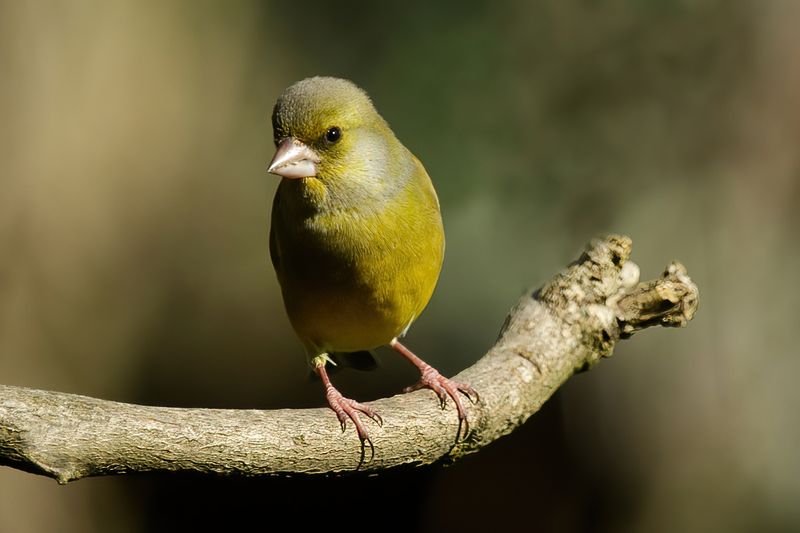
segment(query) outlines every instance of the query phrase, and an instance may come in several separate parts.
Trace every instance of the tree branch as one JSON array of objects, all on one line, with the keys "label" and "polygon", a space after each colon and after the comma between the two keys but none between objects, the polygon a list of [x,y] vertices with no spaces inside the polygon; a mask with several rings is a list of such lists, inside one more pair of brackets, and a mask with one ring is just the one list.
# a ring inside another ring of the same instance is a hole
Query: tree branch
[{"label": "tree branch", "polygon": [[[574,373],[588,368],[610,354],[617,341],[651,325],[684,326],[692,317],[698,305],[698,292],[682,265],[672,262],[660,279],[638,284],[639,268],[629,260],[631,240],[623,236],[611,236],[593,241],[581,257],[537,292],[524,294],[505,321],[496,344],[484,357],[456,377],[479,390],[480,403],[468,407],[471,432],[465,442],[454,444],[458,421],[451,402],[442,411],[432,391],[421,391],[372,402],[384,416],[384,427],[370,426],[375,448],[374,459],[360,466],[362,471],[372,473],[404,465],[424,465],[473,453],[522,424]],[[172,408],[125,404],[69,394],[0,385],[0,464],[55,478],[60,484],[89,476],[151,471],[185,471],[255,476],[270,475],[327,474],[354,470],[359,466],[360,447],[351,424],[343,435],[336,418],[327,408],[264,411]]]}]

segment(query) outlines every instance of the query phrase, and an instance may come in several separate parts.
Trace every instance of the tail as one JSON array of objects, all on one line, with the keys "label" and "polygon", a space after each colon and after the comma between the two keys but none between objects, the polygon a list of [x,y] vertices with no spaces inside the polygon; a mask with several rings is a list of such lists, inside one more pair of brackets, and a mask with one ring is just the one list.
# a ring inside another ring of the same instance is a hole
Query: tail
[{"label": "tail", "polygon": [[351,368],[362,371],[370,371],[376,369],[378,365],[376,357],[372,351],[363,350],[354,352],[335,352],[330,354],[331,359],[335,362],[338,367],[344,367]]},{"label": "tail", "polygon": [[[331,365],[327,365],[328,374],[334,374],[344,368],[351,368],[361,371],[370,371],[376,369],[378,365],[377,359],[372,351],[363,350],[354,352],[335,352],[328,354],[330,359],[334,362],[336,366]],[[308,374],[312,380],[318,379],[318,375],[312,369]]]}]

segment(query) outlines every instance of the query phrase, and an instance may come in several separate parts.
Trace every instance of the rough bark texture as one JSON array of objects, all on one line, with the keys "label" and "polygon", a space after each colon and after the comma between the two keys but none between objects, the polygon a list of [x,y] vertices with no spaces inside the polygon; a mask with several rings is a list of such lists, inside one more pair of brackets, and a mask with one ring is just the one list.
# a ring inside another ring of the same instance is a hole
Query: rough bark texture
[{"label": "rough bark texture", "polygon": [[628,260],[632,246],[629,237],[611,236],[593,241],[580,258],[538,291],[524,294],[506,320],[495,346],[479,361],[456,377],[478,389],[481,401],[468,407],[471,432],[466,440],[456,444],[457,419],[451,400],[443,411],[433,393],[427,390],[380,400],[371,404],[385,416],[382,428],[369,422],[375,449],[374,459],[359,465],[360,446],[351,423],[343,435],[334,414],[326,408],[264,411],[170,408],[125,404],[75,395],[0,385],[0,464],[52,477],[62,483],[89,476],[151,471],[187,471],[251,476],[331,474],[359,469],[367,474],[403,466],[424,465],[473,453],[522,424],[575,372],[586,369],[611,354],[617,341],[651,325],[683,326],[690,320],[698,305],[698,292],[680,263],[671,263],[661,278],[640,284],[638,267]]}]

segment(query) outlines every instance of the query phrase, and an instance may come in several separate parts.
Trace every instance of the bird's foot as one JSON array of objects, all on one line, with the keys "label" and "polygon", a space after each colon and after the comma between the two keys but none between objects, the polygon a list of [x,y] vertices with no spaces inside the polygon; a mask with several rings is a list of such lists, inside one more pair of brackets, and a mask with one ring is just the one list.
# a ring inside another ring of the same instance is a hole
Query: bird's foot
[{"label": "bird's foot", "polygon": [[465,440],[469,432],[469,424],[461,395],[465,396],[473,404],[480,400],[479,395],[473,387],[467,384],[454,381],[441,375],[437,370],[423,361],[395,338],[389,345],[402,355],[418,368],[420,372],[420,379],[415,385],[405,388],[403,392],[410,392],[429,387],[438,396],[442,408],[445,408],[448,395],[454,401],[458,414],[459,424],[456,436],[456,442],[460,441],[463,429],[463,436]]},{"label": "bird's foot", "polygon": [[462,427],[464,440],[469,433],[469,424],[461,395],[465,396],[470,402],[474,403],[479,400],[479,396],[476,390],[468,384],[457,382],[443,376],[435,369],[425,363],[424,368],[420,368],[421,376],[419,381],[414,385],[404,388],[403,392],[408,393],[424,388],[431,389],[438,397],[443,410],[446,405],[446,401],[448,396],[454,401],[458,413],[459,425],[456,436],[456,442],[462,435]]},{"label": "bird's foot", "polygon": [[366,445],[370,447],[370,462],[374,457],[374,446],[367,429],[357,413],[360,412],[376,422],[379,426],[383,426],[383,420],[376,410],[369,406],[345,397],[334,387],[330,383],[326,383],[326,398],[330,408],[335,412],[340,423],[343,433],[346,429],[346,423],[348,419],[352,421],[356,428],[357,433],[361,443],[361,454],[359,463],[359,467],[364,463],[365,457]]}]

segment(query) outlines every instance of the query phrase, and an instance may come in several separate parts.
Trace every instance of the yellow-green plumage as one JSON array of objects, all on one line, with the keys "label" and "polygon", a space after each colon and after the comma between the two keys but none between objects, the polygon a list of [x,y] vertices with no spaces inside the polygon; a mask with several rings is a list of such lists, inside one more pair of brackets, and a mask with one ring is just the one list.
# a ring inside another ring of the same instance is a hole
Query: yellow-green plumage
[{"label": "yellow-green plumage", "polygon": [[[331,352],[371,349],[383,345],[402,334],[427,305],[436,284],[443,260],[444,236],[436,193],[422,164],[399,142],[366,95],[352,83],[334,78],[310,78],[288,88],[276,103],[273,118],[276,142],[291,136],[310,148],[319,156],[314,177],[282,178],[273,203],[270,249],[290,321],[313,359]],[[334,126],[341,128],[341,138],[335,143],[326,142],[326,131]]]},{"label": "yellow-green plumage", "polygon": [[331,383],[326,367],[332,353],[369,350],[387,343],[420,371],[420,381],[406,391],[431,388],[444,406],[448,396],[456,406],[459,423],[455,438],[457,442],[463,426],[468,434],[467,413],[460,396],[479,398],[472,386],[446,378],[398,341],[428,303],[436,284],[443,260],[444,236],[438,201],[430,179],[421,163],[396,138],[364,92],[347,80],[316,77],[293,84],[278,99],[272,116],[277,151],[267,171],[283,177],[273,203],[270,249],[290,321],[305,345],[312,366],[325,388],[326,399],[344,430],[349,419],[355,425],[361,444],[361,463],[365,458],[365,446],[375,449],[358,412],[380,424],[383,420],[374,408],[343,396]]}]

